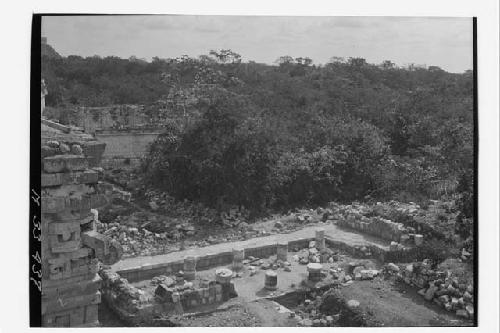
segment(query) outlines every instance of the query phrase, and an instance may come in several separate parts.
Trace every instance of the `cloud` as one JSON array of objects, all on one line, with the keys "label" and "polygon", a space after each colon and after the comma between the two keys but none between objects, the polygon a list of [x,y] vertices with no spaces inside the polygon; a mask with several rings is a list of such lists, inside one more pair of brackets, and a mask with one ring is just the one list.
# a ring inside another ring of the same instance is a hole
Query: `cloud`
[{"label": "cloud", "polygon": [[125,57],[132,55],[149,59],[154,56],[165,57],[176,57],[182,54],[193,56],[205,54],[211,49],[230,48],[241,54],[243,58],[260,62],[272,63],[278,56],[288,54],[292,56],[309,56],[317,63],[324,63],[333,56],[359,56],[376,63],[388,59],[400,64],[411,62],[433,64],[448,70],[460,72],[472,66],[472,28],[471,19],[465,18],[393,17],[297,17],[275,16],[228,16],[148,15],[144,16],[97,16],[47,17],[43,19],[43,32],[57,51],[64,55],[77,54],[84,56],[98,54],[103,56],[110,55]]}]

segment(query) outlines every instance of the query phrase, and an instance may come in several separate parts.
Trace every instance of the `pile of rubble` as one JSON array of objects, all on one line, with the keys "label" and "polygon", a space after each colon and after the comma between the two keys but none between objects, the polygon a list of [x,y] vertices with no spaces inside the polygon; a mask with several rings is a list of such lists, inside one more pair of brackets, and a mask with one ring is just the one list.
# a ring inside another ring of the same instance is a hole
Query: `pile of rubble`
[{"label": "pile of rubble", "polygon": [[[291,271],[291,262],[281,260],[276,258],[262,259],[253,256],[249,256],[248,258],[243,260],[242,262],[250,273],[250,277],[256,274],[258,269],[265,270],[275,270],[282,269],[286,272]],[[241,273],[235,273],[235,277],[241,277]]]},{"label": "pile of rubble", "polygon": [[[101,220],[107,222],[96,224],[99,231],[120,242],[124,250],[124,257],[143,256],[161,254],[193,247],[200,247],[227,242],[237,241],[266,236],[277,233],[290,232],[301,228],[306,224],[316,222],[318,218],[312,218],[306,213],[295,213],[275,219],[274,217],[256,224],[247,224],[245,211],[231,210],[226,213],[216,214],[214,210],[205,208],[201,205],[177,202],[167,195],[153,192],[147,194],[151,211],[145,210],[138,211],[128,200],[123,200],[120,205],[113,204],[100,212]],[[115,187],[112,193],[118,193]],[[302,217],[305,222],[299,222]]]},{"label": "pile of rubble", "polygon": [[391,263],[387,264],[384,269],[386,273],[396,276],[398,280],[402,281],[407,284],[421,288],[418,292],[425,300],[433,302],[451,312],[455,312],[457,316],[467,319],[474,319],[474,288],[472,283],[461,277],[456,277],[451,270],[444,270],[432,269],[432,264],[430,260],[426,259],[421,262],[411,263],[413,264],[399,266]]},{"label": "pile of rubble", "polygon": [[144,228],[129,227],[118,222],[106,223],[97,222],[97,230],[107,236],[119,242],[122,246],[124,253],[123,258],[139,255],[146,256],[169,252],[175,250],[174,248],[169,246],[168,238],[166,233],[153,233]]},{"label": "pile of rubble", "polygon": [[291,316],[297,318],[299,326],[310,327],[331,327],[340,326],[344,327],[353,326],[367,326],[367,316],[360,307],[360,302],[354,299],[346,301],[338,295],[335,289],[331,289],[322,294],[318,292],[313,291],[307,294],[303,302],[299,303],[295,311],[290,313]]},{"label": "pile of rubble", "polygon": [[[250,225],[241,223],[238,227],[232,228],[223,228],[202,230],[199,228],[195,227],[194,223],[176,219],[166,219],[157,214],[146,214],[143,212],[135,212],[128,216],[117,216],[111,223],[97,223],[97,230],[116,240],[123,246],[124,252],[124,257],[143,256],[162,254],[194,247],[204,247],[209,245],[240,240],[269,235],[270,233],[253,229]],[[213,233],[206,236],[207,231]]]},{"label": "pile of rubble", "polygon": [[401,223],[397,223],[387,219],[377,216],[370,216],[370,211],[368,207],[355,204],[341,207],[337,207],[336,212],[338,217],[337,222],[338,225],[358,230],[362,232],[374,235],[380,238],[402,243],[406,242],[412,237],[409,235],[415,235],[415,230],[411,227],[407,227]]},{"label": "pile of rubble", "polygon": [[[376,221],[380,223],[386,222],[391,230],[389,234],[393,236],[391,240],[398,241],[397,236],[401,233],[396,230],[398,229],[404,234],[404,228],[407,228],[407,233],[412,234],[416,233],[424,235],[425,237],[443,239],[453,239],[453,235],[454,225],[457,213],[456,208],[453,202],[446,202],[435,200],[430,200],[430,204],[425,209],[412,202],[408,203],[403,203],[395,201],[383,202],[378,202],[374,204],[362,203],[355,202],[350,205],[343,205],[333,202],[329,203],[329,207],[330,213],[328,218],[343,222],[351,217],[351,221],[346,224],[355,224],[355,221],[367,223],[373,222],[373,218],[377,217]],[[349,226],[361,230],[364,226],[366,232],[370,232],[370,227],[365,225],[361,226]],[[391,225],[389,222],[395,223],[401,225]],[[376,232],[379,228],[372,228]]]},{"label": "pile of rubble", "polygon": [[299,252],[293,256],[293,259],[303,265],[306,265],[310,263],[331,263],[338,262],[340,257],[339,251],[333,250],[325,246],[320,246],[314,241],[310,241],[307,249],[301,250],[297,248],[294,249],[294,252]]},{"label": "pile of rubble", "polygon": [[117,273],[107,270],[101,270],[99,274],[103,281],[102,290],[103,296],[106,300],[108,304],[113,304],[115,310],[119,308],[124,316],[130,316],[138,312],[138,306],[146,304],[148,300],[148,298],[142,290],[133,286],[125,279],[120,277]]},{"label": "pile of rubble", "polygon": [[188,309],[207,304],[222,302],[237,296],[233,284],[230,280],[231,276],[219,279],[217,273],[215,280],[188,278],[187,274],[181,271],[172,277],[163,275],[154,277],[150,282],[149,286],[136,287],[116,273],[102,269],[99,273],[103,282],[103,297],[111,309],[125,322],[132,325],[149,325],[160,318],[167,318],[171,315],[184,313]]},{"label": "pile of rubble", "polygon": [[204,280],[188,281],[184,280],[184,273],[181,271],[176,274],[175,278],[164,276],[154,277],[150,284],[156,285],[154,293],[157,302],[170,307],[178,312],[182,312],[187,309],[203,305],[226,301],[230,298],[237,296],[233,283],[229,279],[228,281]]},{"label": "pile of rubble", "polygon": [[155,190],[148,190],[142,194],[143,197],[150,209],[155,212],[168,215],[174,217],[178,217],[196,219],[197,223],[203,224],[206,223],[211,224],[220,222],[221,215],[214,209],[209,208],[200,203],[194,203],[187,200],[181,201],[177,200],[168,194],[168,193]]}]

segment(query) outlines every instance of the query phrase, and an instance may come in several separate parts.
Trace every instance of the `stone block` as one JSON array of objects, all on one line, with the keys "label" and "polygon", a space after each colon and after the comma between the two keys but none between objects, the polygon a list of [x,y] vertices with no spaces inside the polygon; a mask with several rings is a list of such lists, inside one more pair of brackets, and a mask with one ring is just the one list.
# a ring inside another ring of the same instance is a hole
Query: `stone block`
[{"label": "stone block", "polygon": [[101,162],[102,156],[105,150],[106,144],[101,142],[93,141],[91,142],[85,142],[81,147],[83,151],[83,154],[87,157],[89,164],[90,167],[94,167],[99,165]]},{"label": "stone block", "polygon": [[471,305],[467,305],[465,308],[466,312],[467,310],[468,317],[472,319],[473,317],[474,319],[474,307]]},{"label": "stone block", "polygon": [[81,306],[53,313],[49,313],[42,316],[42,325],[45,327],[85,327],[94,326],[98,323],[96,318],[97,314],[97,305],[91,305],[89,306]]},{"label": "stone block", "polygon": [[53,213],[57,213],[65,211],[69,203],[69,198],[65,197],[48,197],[42,196],[41,201],[41,209],[42,213],[52,214]]},{"label": "stone block", "polygon": [[53,288],[63,285],[77,283],[83,281],[90,280],[94,279],[95,275],[96,275],[95,272],[93,273],[84,274],[60,280],[53,280],[45,279],[45,277],[42,278],[42,290]]},{"label": "stone block", "polygon": [[98,208],[106,204],[107,200],[105,196],[98,194],[85,194],[85,195],[69,197],[67,196],[42,196],[41,207],[42,213],[49,214],[54,214],[66,212],[80,215],[80,217],[89,215],[92,208]]},{"label": "stone block", "polygon": [[79,282],[67,284],[61,284],[56,286],[48,287],[42,286],[42,297],[54,298],[63,297],[71,297],[79,295],[90,294],[96,293],[100,289],[102,284],[102,280],[99,275],[96,274],[93,279],[89,280],[84,280]]},{"label": "stone block", "polygon": [[84,324],[92,324],[97,322],[98,320],[98,305],[87,305],[85,308]]},{"label": "stone block", "polygon": [[427,301],[431,301],[434,297],[435,294],[438,289],[439,288],[434,285],[431,285],[427,290],[424,297]]},{"label": "stone block", "polygon": [[74,308],[83,306],[99,304],[101,301],[101,292],[97,292],[89,295],[83,295],[72,297],[66,297],[54,299],[48,298],[42,298],[42,315],[49,313],[54,313]]},{"label": "stone block", "polygon": [[62,235],[59,234],[55,235],[48,235],[49,244],[51,252],[56,253],[72,252],[78,250],[80,247],[80,235],[79,224],[78,226],[78,230],[72,231],[73,232],[68,232]]},{"label": "stone block", "polygon": [[59,258],[49,259],[48,264],[49,280],[59,280],[69,278],[76,276],[91,274],[96,274],[98,269],[98,262],[96,259],[92,259],[88,257],[70,259],[62,257]]},{"label": "stone block", "polygon": [[459,317],[463,318],[468,319],[469,315],[467,311],[463,309],[460,309],[456,311],[456,315]]},{"label": "stone block", "polygon": [[173,289],[168,287],[164,284],[159,284],[155,290],[155,295],[159,297],[162,301],[167,302],[172,302],[172,296],[174,292],[174,290]]},{"label": "stone block", "polygon": [[82,171],[88,168],[88,164],[87,160],[83,156],[73,155],[55,155],[43,159],[43,170],[48,173],[56,173],[70,171]]},{"label": "stone block", "polygon": [[55,173],[41,173],[41,187],[50,187],[63,185],[76,184],[93,184],[98,182],[98,173],[93,170],[86,170],[82,172],[78,171],[77,172]]}]

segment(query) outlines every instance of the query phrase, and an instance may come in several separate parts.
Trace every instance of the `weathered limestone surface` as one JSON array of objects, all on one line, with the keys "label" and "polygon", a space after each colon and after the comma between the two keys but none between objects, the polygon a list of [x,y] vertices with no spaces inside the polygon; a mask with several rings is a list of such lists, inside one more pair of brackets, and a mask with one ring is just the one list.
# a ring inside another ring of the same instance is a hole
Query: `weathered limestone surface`
[{"label": "weathered limestone surface", "polygon": [[101,279],[97,273],[99,268],[99,260],[107,264],[113,264],[120,259],[122,251],[120,245],[95,231],[94,214],[90,211],[106,203],[106,197],[99,192],[98,179],[98,169],[92,168],[98,165],[105,147],[78,133],[66,133],[57,128],[42,124],[42,173],[41,177],[42,193],[42,239],[42,325],[46,327],[89,327],[98,325],[98,305],[101,301]]}]

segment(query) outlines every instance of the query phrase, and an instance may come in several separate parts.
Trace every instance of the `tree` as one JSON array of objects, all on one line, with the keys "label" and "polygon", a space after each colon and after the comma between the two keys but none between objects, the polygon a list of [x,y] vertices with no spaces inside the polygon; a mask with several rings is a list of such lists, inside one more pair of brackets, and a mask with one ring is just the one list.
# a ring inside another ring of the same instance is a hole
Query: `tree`
[{"label": "tree", "polygon": [[221,49],[220,51],[212,50],[208,53],[212,56],[220,63],[224,64],[228,63],[233,64],[237,64],[241,63],[241,55],[229,49]]},{"label": "tree", "polygon": [[393,63],[393,62],[389,60],[386,60],[382,62],[381,66],[382,68],[387,70],[388,69],[394,69],[395,67],[395,63]]},{"label": "tree", "polygon": [[286,55],[285,56],[281,56],[274,62],[280,65],[283,65],[290,64],[294,63],[294,58],[290,56]]},{"label": "tree", "polygon": [[333,64],[345,64],[346,62],[345,58],[343,57],[342,57],[335,56],[331,57],[328,63]]},{"label": "tree", "polygon": [[350,57],[348,60],[348,64],[353,67],[359,68],[364,66],[367,65],[366,60],[363,58],[356,58]]},{"label": "tree", "polygon": [[308,66],[312,64],[312,59],[311,59],[307,57],[299,57],[295,59],[296,64],[303,66]]}]

